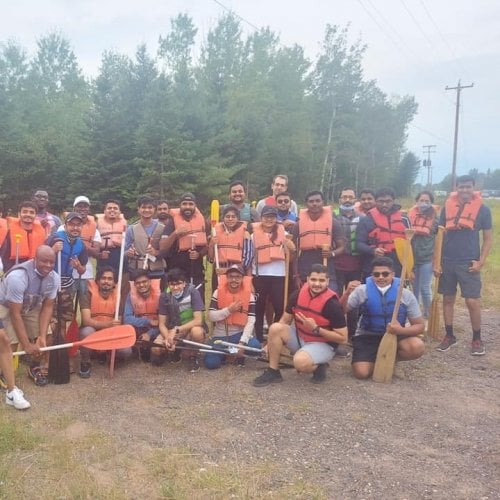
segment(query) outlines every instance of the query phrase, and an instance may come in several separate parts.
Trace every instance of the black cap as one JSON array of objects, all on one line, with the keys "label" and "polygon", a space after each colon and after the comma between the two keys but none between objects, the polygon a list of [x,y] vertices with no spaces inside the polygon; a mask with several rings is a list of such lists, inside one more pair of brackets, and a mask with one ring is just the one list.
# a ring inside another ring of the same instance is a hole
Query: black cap
[{"label": "black cap", "polygon": [[245,274],[245,272],[242,266],[240,265],[234,264],[227,268],[226,274],[227,274],[232,271],[235,271],[239,273],[244,276]]},{"label": "black cap", "polygon": [[278,213],[277,208],[271,205],[265,205],[262,210],[261,213],[261,217],[268,215],[272,215],[277,217]]},{"label": "black cap", "polygon": [[180,202],[185,201],[191,201],[195,203],[196,203],[196,199],[195,195],[189,192],[187,192],[183,194],[180,199]]},{"label": "black cap", "polygon": [[75,219],[77,219],[83,222],[83,218],[82,217],[79,213],[73,212],[68,213],[68,214],[65,219],[65,222],[69,222]]}]

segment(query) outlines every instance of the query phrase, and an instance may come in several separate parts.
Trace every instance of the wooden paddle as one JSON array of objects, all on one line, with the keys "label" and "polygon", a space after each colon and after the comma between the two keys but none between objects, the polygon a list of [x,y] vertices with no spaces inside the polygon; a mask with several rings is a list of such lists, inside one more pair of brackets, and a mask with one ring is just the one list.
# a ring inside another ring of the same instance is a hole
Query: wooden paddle
[{"label": "wooden paddle", "polygon": [[[395,238],[394,242],[396,254],[398,259],[401,264],[403,263],[405,249],[407,240],[404,238]],[[414,267],[414,259],[413,250],[410,244],[409,251],[407,257],[407,264],[406,275],[401,274],[401,278],[404,280],[408,280],[411,278],[411,274]]]},{"label": "wooden paddle", "polygon": [[[215,226],[219,221],[220,208],[218,200],[214,199],[211,203],[211,213],[210,217],[211,221],[211,227],[212,237],[216,236]],[[219,261],[218,248],[216,243],[214,249],[214,261],[217,270],[220,266]]]},{"label": "wooden paddle", "polygon": [[[43,352],[60,350],[75,347],[84,347],[95,350],[104,351],[115,349],[119,349],[131,347],[135,343],[136,339],[135,329],[130,325],[119,325],[112,327],[97,331],[84,339],[76,342],[54,345],[39,349]],[[18,351],[13,353],[13,356],[25,355],[25,351]]]},{"label": "wooden paddle", "polygon": [[[383,337],[378,349],[372,378],[376,382],[383,383],[387,383],[391,382],[393,374],[397,351],[397,336],[390,333],[386,332]],[[391,323],[396,321],[401,301],[402,294],[404,287],[404,281],[408,267],[408,259],[411,242],[414,232],[412,229],[406,229],[405,234],[406,238],[405,243],[405,250],[403,254],[401,279],[399,284],[396,301],[392,316]]]},{"label": "wooden paddle", "polygon": [[[435,276],[433,284],[433,296],[430,309],[427,330],[427,336],[437,340],[440,338],[440,326],[441,328],[440,319],[441,319],[440,306],[441,299],[438,293],[439,282],[440,278]],[[443,226],[439,226],[438,229],[435,241],[434,250],[434,254],[433,269],[441,271],[441,263],[442,247],[445,229]]]}]

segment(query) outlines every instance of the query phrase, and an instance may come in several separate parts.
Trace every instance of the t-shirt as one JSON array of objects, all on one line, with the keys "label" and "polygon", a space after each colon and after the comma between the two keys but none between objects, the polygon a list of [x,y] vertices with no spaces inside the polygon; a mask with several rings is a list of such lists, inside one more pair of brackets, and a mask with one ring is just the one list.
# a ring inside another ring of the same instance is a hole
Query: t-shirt
[{"label": "t-shirt", "polygon": [[[204,311],[205,307],[200,294],[199,290],[195,288],[190,284],[186,284],[186,287],[181,298],[177,299],[169,292],[160,294],[159,307],[159,315],[167,316],[169,320],[173,316],[178,316],[179,312],[177,307],[173,311],[172,305],[178,304],[182,302],[186,295],[189,286],[191,289],[190,294],[191,296],[190,307],[193,312],[200,311]],[[176,320],[176,324],[168,324],[169,328],[175,326],[179,326],[179,324]]]},{"label": "t-shirt", "polygon": [[[442,258],[443,262],[463,263],[470,263],[471,260],[479,260],[481,251],[480,248],[480,237],[479,232],[483,230],[488,230],[492,229],[492,219],[491,210],[486,205],[481,205],[479,212],[474,225],[474,229],[447,230],[444,235],[442,254]],[[440,225],[445,226],[446,216],[444,207],[440,214]]]},{"label": "t-shirt", "polygon": [[[333,296],[325,304],[320,315],[329,320],[329,325],[331,329],[337,329],[346,327],[346,322],[344,313],[337,297]],[[296,306],[299,294],[299,291],[296,291],[291,294],[286,308],[286,312],[293,315],[293,308]],[[307,317],[307,313],[303,314]]]}]

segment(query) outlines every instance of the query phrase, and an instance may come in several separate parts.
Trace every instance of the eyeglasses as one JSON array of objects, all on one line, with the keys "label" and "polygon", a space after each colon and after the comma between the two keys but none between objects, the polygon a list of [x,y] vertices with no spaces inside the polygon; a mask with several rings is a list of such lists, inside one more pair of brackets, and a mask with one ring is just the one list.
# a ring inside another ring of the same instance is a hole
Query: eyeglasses
[{"label": "eyeglasses", "polygon": [[385,278],[390,277],[388,276],[392,273],[391,272],[385,271],[381,272],[372,272],[372,276],[376,278],[379,278],[381,276]]}]

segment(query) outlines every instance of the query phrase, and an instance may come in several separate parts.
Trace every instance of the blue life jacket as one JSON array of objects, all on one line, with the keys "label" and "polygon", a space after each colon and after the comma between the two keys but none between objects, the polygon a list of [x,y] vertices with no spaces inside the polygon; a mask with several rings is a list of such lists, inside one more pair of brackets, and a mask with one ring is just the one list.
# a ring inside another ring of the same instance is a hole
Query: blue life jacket
[{"label": "blue life jacket", "polygon": [[[387,326],[390,323],[396,300],[400,279],[394,278],[390,288],[383,295],[377,287],[372,277],[368,277],[366,281],[366,289],[367,299],[360,307],[361,316],[360,323],[360,328],[365,331],[377,334],[384,334]],[[403,327],[407,319],[407,307],[401,302],[398,314],[397,319]]]},{"label": "blue life jacket", "polygon": [[72,277],[73,271],[73,267],[71,266],[70,259],[75,257],[79,257],[84,248],[84,245],[82,241],[79,237],[70,242],[67,234],[63,229],[62,231],[58,231],[51,236],[52,244],[55,240],[59,239],[63,241],[63,246],[61,258],[62,273],[58,268],[58,260],[56,259],[55,271],[61,276],[68,277]]}]

